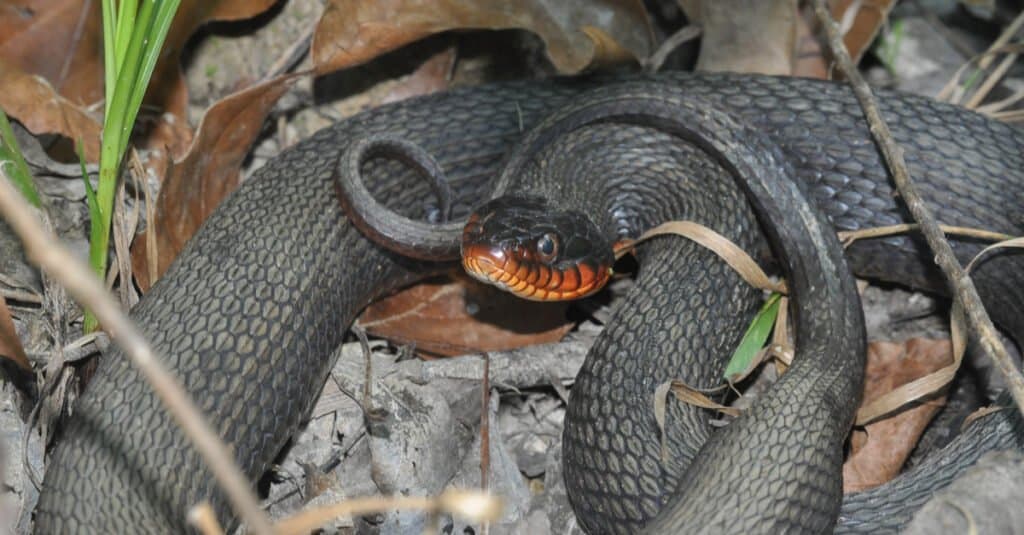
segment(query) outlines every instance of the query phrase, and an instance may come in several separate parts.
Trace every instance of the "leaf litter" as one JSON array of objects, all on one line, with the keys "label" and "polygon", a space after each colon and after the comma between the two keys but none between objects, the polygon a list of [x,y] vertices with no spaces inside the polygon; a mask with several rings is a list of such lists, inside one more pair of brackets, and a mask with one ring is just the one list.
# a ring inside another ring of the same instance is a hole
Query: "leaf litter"
[{"label": "leaf litter", "polygon": [[[383,7],[412,5],[398,0],[384,4],[331,1],[315,30],[311,56],[302,67],[316,67],[322,74],[344,65],[371,62],[385,50],[417,47],[412,42],[430,34],[451,29],[482,28],[524,28],[540,37],[543,52],[559,72],[574,72],[611,61],[642,60],[650,54],[654,42],[652,29],[638,2],[566,2],[564,6],[538,0],[525,4],[522,17],[505,16],[487,2],[475,4],[476,12],[465,12],[466,5],[457,1],[425,3],[426,9],[403,9],[400,16],[389,19],[381,16]],[[236,185],[243,172],[246,156],[259,135],[233,136],[226,123],[244,114],[255,132],[278,100],[298,91],[309,91],[307,80],[285,83],[278,78],[264,83],[275,88],[249,86],[250,96],[231,95],[212,105],[197,130],[190,129],[186,116],[187,92],[176,61],[169,61],[157,69],[164,90],[150,95],[150,102],[169,113],[150,118],[149,139],[137,138],[137,145],[145,151],[147,180],[163,181],[163,192],[157,199],[157,208],[147,215],[147,226],[163,244],[155,264],[165,266],[212,208]],[[87,160],[97,155],[98,123],[96,113],[98,83],[80,83],[99,72],[97,61],[88,59],[88,40],[95,31],[90,18],[74,10],[78,2],[67,2],[55,9],[64,10],[47,19],[48,25],[30,25],[18,32],[0,32],[0,56],[0,81],[13,90],[0,93],[0,105],[36,133],[53,132],[84,140]],[[341,112],[341,116],[388,101],[447,88],[462,61],[458,39],[450,39],[451,46],[432,56],[408,77],[399,76],[397,82],[377,87],[377,94],[352,95],[353,108]],[[175,52],[168,56],[174,60],[196,28],[211,20],[233,20],[249,17],[267,10],[271,2],[228,2],[207,3],[186,1],[169,39]],[[521,389],[542,389],[555,382],[561,388],[570,383],[576,371],[551,371],[559,365],[549,359],[526,383],[502,375],[527,364],[521,363],[516,359],[498,358],[493,365],[497,367],[494,384],[501,386],[504,398],[526,399],[540,395],[535,391],[525,395]],[[320,440],[330,453],[327,462],[339,455],[367,469],[374,462],[366,435],[335,418]],[[528,493],[522,496],[518,526],[542,526],[561,533],[572,528],[571,514],[564,501],[541,504]],[[475,408],[454,401],[477,385],[480,377],[466,370],[444,369],[470,386],[440,388],[449,407],[449,417],[465,425],[479,419],[479,391]],[[849,44],[856,41],[855,49],[866,50],[871,38],[857,35],[874,35],[883,19],[871,13],[858,2],[836,2],[834,16],[855,3],[861,10],[850,17]],[[25,32],[44,34],[58,32],[67,39],[59,54],[48,55],[41,71],[33,71],[32,53],[44,50],[25,45],[32,41],[15,39]],[[793,50],[796,40],[807,27],[803,18],[796,16],[796,30],[761,32],[778,39],[758,51],[777,56],[779,50]],[[550,449],[545,477],[531,476],[530,483],[558,495],[558,443],[545,441]],[[335,478],[328,486],[337,491],[341,481],[363,481],[352,485],[358,495],[374,494],[382,487],[366,472],[359,478]],[[430,367],[443,365],[410,361],[391,364],[407,368],[406,381],[420,382]],[[383,325],[404,323],[393,317],[420,306],[414,299],[395,305],[398,312],[386,312],[376,319]],[[136,237],[132,255],[133,262],[144,262],[135,268],[136,275],[149,273],[150,253],[138,251],[145,238]],[[601,24],[579,15],[581,5],[595,12],[616,13],[616,25]],[[215,147],[225,153],[218,161],[207,164],[188,160]],[[887,352],[917,355],[927,343],[913,340]],[[435,396],[401,384],[399,379],[391,379],[390,392]],[[500,453],[490,459],[507,470],[504,478],[517,475],[515,463],[507,464]],[[553,322],[551,340],[562,337],[570,324]],[[515,419],[492,419],[516,433],[522,434],[525,430],[516,428]],[[24,22],[0,9],[0,25]],[[444,321],[465,321],[455,313],[437,318],[438,330]],[[423,303],[433,303],[442,291],[424,291]],[[469,308],[464,301],[443,305],[453,311]],[[469,445],[449,444],[447,452],[474,449]],[[745,24],[766,29],[770,22],[767,18]],[[161,222],[182,214],[189,214],[181,224]],[[395,340],[412,339],[406,331],[390,334]],[[570,335],[570,341],[553,347],[576,347],[580,342]],[[357,16],[345,21],[346,6],[354,8]],[[528,337],[508,344],[535,343],[540,339]],[[347,368],[344,374],[335,373],[334,385],[349,375]],[[714,35],[715,25],[705,22],[704,31]],[[858,456],[868,457],[870,439]],[[868,437],[883,434],[868,426]],[[428,321],[414,314],[413,325]],[[503,398],[497,409],[500,415],[507,404]],[[464,365],[461,359],[452,359],[451,366]],[[719,47],[704,46],[704,50],[720,52]],[[547,419],[560,411],[546,409]],[[25,17],[26,11],[13,11],[16,17]],[[580,327],[581,335],[596,327]],[[387,375],[390,368],[383,366],[381,373]],[[744,54],[743,49],[735,48],[734,54]],[[852,31],[861,25],[866,32]],[[310,449],[310,456],[322,455]],[[26,2],[40,6],[46,2]],[[572,358],[582,358],[582,350]],[[941,346],[944,341],[928,342]],[[360,523],[366,519],[349,519]],[[539,406],[549,403],[534,401]],[[299,2],[290,2],[286,9]]]}]

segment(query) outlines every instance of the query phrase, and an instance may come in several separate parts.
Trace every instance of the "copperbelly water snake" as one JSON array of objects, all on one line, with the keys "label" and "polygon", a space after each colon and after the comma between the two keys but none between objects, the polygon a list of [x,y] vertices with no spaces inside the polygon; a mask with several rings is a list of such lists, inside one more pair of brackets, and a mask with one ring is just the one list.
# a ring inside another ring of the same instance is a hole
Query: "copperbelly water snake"
[{"label": "copperbelly water snake", "polygon": [[[376,134],[394,134],[416,143],[438,158],[459,193],[456,217],[486,198],[501,157],[539,118],[606,80],[558,80],[466,89],[374,110],[326,130],[278,157],[224,202],[133,313],[160,353],[166,356],[253,478],[263,471],[308,410],[329,368],[328,356],[355,315],[372,298],[433,271],[432,267],[389,253],[365,239],[345,221],[331,183],[339,152],[356,140]],[[106,356],[50,462],[39,507],[40,532],[180,531],[187,506],[209,497],[226,518],[225,506],[208,474],[135,371],[117,354]],[[665,74],[658,78],[733,114],[765,132],[838,229],[894,224],[903,217],[852,96],[843,86],[820,82],[752,76]],[[919,98],[883,92],[883,109],[928,200],[939,207],[942,222],[1020,234],[1024,138],[1019,131],[958,109]],[[857,244],[848,252],[853,269],[860,274],[937,290],[934,269],[913,240],[896,238]],[[999,322],[1013,333],[1022,333],[1020,258],[1009,255],[983,264],[976,275],[983,295]],[[363,168],[375,196],[412,217],[430,212],[423,185],[396,161],[372,160]],[[968,430],[962,444],[944,453],[947,467],[960,468],[986,446],[1008,447],[1020,439],[1019,419],[1004,411]],[[900,511],[938,484],[915,481],[849,502],[844,517],[856,517],[857,508],[886,496],[896,500],[891,509]],[[672,300],[663,295],[633,293],[632,305],[671,312]],[[728,277],[724,270],[697,269],[698,285],[688,293],[700,304],[702,277]],[[668,249],[652,256],[673,260],[693,253]],[[759,511],[780,506],[767,496],[749,506]],[[635,329],[650,318],[623,317],[624,328]],[[606,336],[608,347],[628,347],[627,332],[617,339]],[[788,506],[811,489],[798,490],[780,501]],[[978,248],[973,244],[957,244],[957,252],[965,257]],[[641,144],[652,133],[627,127]],[[630,489],[618,488],[607,492],[619,496]],[[602,433],[593,440],[616,440]]]}]

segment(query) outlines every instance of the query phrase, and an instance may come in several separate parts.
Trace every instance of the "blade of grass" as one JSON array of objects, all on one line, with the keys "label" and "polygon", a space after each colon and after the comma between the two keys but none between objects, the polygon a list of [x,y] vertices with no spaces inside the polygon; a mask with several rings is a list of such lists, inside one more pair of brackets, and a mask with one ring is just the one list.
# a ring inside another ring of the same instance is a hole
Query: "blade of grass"
[{"label": "blade of grass", "polygon": [[115,29],[115,33],[117,46],[115,48],[115,64],[118,75],[125,64],[125,59],[132,34],[137,22],[138,6],[138,2],[134,0],[130,1],[120,0]]},{"label": "blade of grass", "polygon": [[31,173],[18,145],[12,128],[6,114],[0,108],[0,166],[5,167],[5,173],[12,181],[26,199],[35,207],[41,207],[41,200],[35,188]]},{"label": "blade of grass", "polygon": [[[131,122],[133,123],[139,109],[151,76],[160,54],[161,48],[178,7],[180,0],[165,0],[160,2],[150,24],[149,33],[150,38],[161,44],[160,46],[149,46],[144,49],[139,71],[137,77],[142,83],[136,84],[133,89],[128,106],[128,110],[131,115]],[[126,152],[127,138],[121,150]]]},{"label": "blade of grass", "polygon": [[[99,183],[94,194],[95,202],[90,199],[92,219],[90,231],[90,264],[102,280],[106,272],[114,200],[121,169],[133,126],[169,28],[181,0],[142,0],[141,5],[135,0],[121,1],[105,0],[103,5],[105,76],[107,85],[105,92],[107,98],[101,149]],[[96,323],[93,314],[86,314],[85,328],[87,332],[95,329]]]},{"label": "blade of grass", "polygon": [[109,113],[109,107],[112,100],[114,87],[117,75],[115,46],[117,42],[115,30],[116,10],[115,0],[104,0],[102,3],[102,16],[104,63],[105,67],[104,72],[104,94],[105,98],[104,105],[105,114]]},{"label": "blade of grass", "polygon": [[724,378],[731,383],[737,382],[747,375],[754,366],[756,357],[768,338],[778,316],[781,294],[773,292],[752,321],[731,358],[724,373]]}]

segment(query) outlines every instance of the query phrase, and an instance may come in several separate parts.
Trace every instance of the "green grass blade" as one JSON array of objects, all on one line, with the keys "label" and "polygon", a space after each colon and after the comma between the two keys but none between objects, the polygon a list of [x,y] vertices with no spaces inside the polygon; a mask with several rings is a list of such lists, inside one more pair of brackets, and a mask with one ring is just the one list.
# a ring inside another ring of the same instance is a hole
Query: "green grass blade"
[{"label": "green grass blade", "polygon": [[105,83],[104,88],[105,95],[104,110],[105,115],[109,114],[109,110],[112,100],[117,71],[115,59],[116,55],[116,35],[114,30],[116,17],[116,0],[103,0],[102,5],[102,12],[104,63],[104,79]]},{"label": "green grass blade", "polygon": [[[133,126],[171,23],[181,0],[142,0],[141,6],[137,0],[104,0],[105,79],[107,100],[101,148],[99,183],[95,191],[87,184],[92,221],[90,232],[90,262],[96,274],[102,278],[106,273],[113,203],[119,176]],[[96,327],[94,316],[86,314],[86,331]]]},{"label": "green grass blade", "polygon": [[81,174],[84,184],[87,202],[87,206],[89,210],[90,220],[97,220],[100,216],[98,203],[95,191],[91,184],[86,166],[83,146],[80,140],[76,144],[76,153],[78,157],[81,171]]},{"label": "green grass blade", "polygon": [[115,66],[116,65],[118,72],[123,68],[127,50],[136,26],[138,10],[138,0],[120,0],[115,30],[118,46]]},{"label": "green grass blade", "polygon": [[725,379],[730,382],[735,382],[738,378],[742,378],[754,367],[757,354],[764,345],[771,333],[778,314],[781,294],[773,292],[754,318],[744,335],[739,345],[730,360],[724,374]]},{"label": "green grass blade", "polygon": [[[158,2],[157,10],[148,22],[149,46],[144,48],[137,76],[141,83],[134,86],[129,100],[128,109],[131,114],[131,121],[134,122],[135,115],[139,109],[151,76],[159,57],[164,42],[180,2],[180,0],[163,0]],[[151,4],[154,0],[146,0],[147,5]]]},{"label": "green grass blade", "polygon": [[0,108],[0,165],[26,199],[37,208],[41,206],[41,201],[34,185],[33,178],[19,147],[6,113]]}]

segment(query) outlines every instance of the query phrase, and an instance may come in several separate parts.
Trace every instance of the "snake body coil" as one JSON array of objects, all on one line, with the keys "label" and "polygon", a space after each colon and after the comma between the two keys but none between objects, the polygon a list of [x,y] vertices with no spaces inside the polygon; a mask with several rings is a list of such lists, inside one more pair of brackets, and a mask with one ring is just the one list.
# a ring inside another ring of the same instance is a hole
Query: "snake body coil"
[{"label": "snake body coil", "polygon": [[[390,253],[368,241],[345,220],[331,181],[339,152],[360,138],[394,134],[427,149],[446,171],[456,192],[455,217],[487,198],[502,158],[527,128],[603,80],[508,84],[455,91],[374,110],[319,133],[269,163],[222,204],[132,314],[161,354],[165,356],[253,479],[264,471],[307,412],[330,367],[329,355],[358,311],[375,297],[437,269]],[[224,519],[231,518],[212,478],[137,372],[116,352],[104,358],[49,464],[36,518],[39,532],[181,531],[188,506],[209,498]],[[823,82],[755,76],[666,74],[656,77],[741,118],[768,137],[836,228],[846,230],[900,223],[905,219],[853,97],[846,87]],[[910,96],[881,93],[883,111],[905,153],[914,178],[943,223],[1022,234],[1024,197],[1024,134],[961,109]],[[683,288],[670,282],[679,271],[641,272],[639,286],[618,309],[619,322],[610,326],[595,352],[683,353],[698,330],[725,331],[728,310],[749,315],[749,305],[708,313],[708,326],[684,325],[678,331],[648,330],[683,304],[682,294],[694,305],[714,303],[709,280],[730,276],[687,247],[664,247],[650,252],[644,263],[692,266],[683,277],[696,284]],[[580,508],[582,521],[593,528],[626,530],[652,516],[644,500],[660,491],[648,489],[650,456],[613,458],[602,451],[616,451],[627,429],[605,434],[629,409],[599,398],[570,410],[592,417],[575,438],[567,431],[567,462],[614,475],[590,505]],[[845,501],[839,528],[890,528],[907,519],[908,511],[988,448],[1020,447],[1020,418],[1004,411],[974,424],[957,444],[914,474],[877,493],[857,495]],[[936,271],[918,240],[889,238],[855,244],[847,253],[851,266],[860,275],[941,291]],[[754,489],[742,506],[769,516],[775,508],[792,529],[830,525],[816,485],[835,486],[829,475],[810,473],[791,483]],[[1020,254],[999,256],[979,266],[975,279],[997,322],[1014,334],[1024,333],[1024,275]],[[411,218],[432,215],[425,186],[401,163],[377,157],[362,165],[372,194]],[[682,145],[666,144],[664,136],[635,125],[589,133],[649,155],[655,168],[667,159],[686,161],[715,187],[713,164]],[[579,382],[609,396],[624,387],[652,388],[642,361],[627,361],[623,369],[607,371],[617,384],[596,384],[604,365],[588,365]],[[758,420],[753,426],[785,425],[813,440],[825,428],[783,409],[777,422]],[[771,470],[774,461],[728,469],[728,474],[706,469],[690,485],[704,489],[735,475],[735,470]],[[659,211],[656,200],[634,191],[646,204],[622,203],[615,217],[627,222],[647,217],[634,209]],[[681,458],[693,458],[692,441],[668,437]],[[981,248],[976,243],[954,242],[962,261]],[[712,456],[739,459],[744,453],[733,447],[712,449]],[[676,412],[682,426],[702,436],[708,431]],[[614,446],[568,452],[577,442]],[[847,410],[824,404],[821,415]],[[581,158],[550,158],[567,166]],[[608,159],[623,158],[623,152],[609,150]],[[749,221],[725,234],[753,227]],[[711,507],[728,507],[727,496]],[[880,520],[867,519],[868,506]],[[786,451],[773,453],[786,463]]]}]

